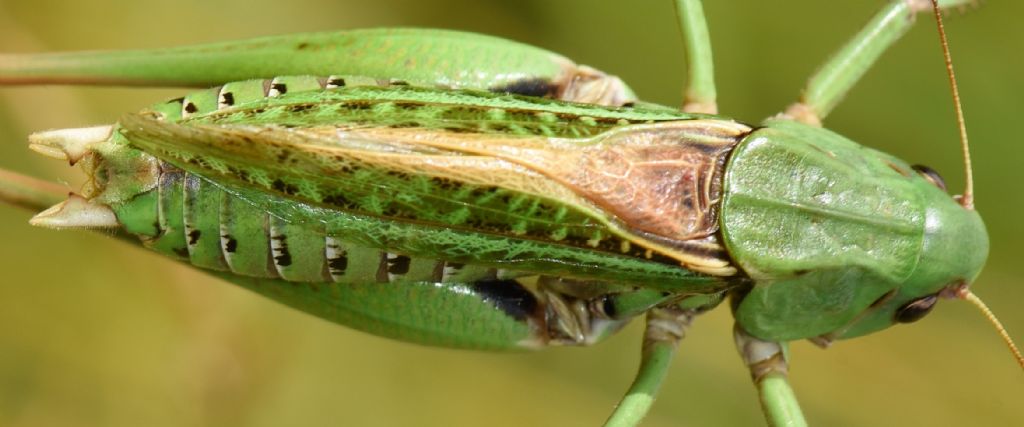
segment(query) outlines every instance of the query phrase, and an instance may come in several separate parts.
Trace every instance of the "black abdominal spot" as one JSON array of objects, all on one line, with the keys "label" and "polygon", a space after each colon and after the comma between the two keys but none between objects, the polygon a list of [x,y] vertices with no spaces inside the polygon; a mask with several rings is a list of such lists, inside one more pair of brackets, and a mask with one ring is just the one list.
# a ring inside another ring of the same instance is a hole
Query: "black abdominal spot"
[{"label": "black abdominal spot", "polygon": [[225,251],[229,253],[234,253],[237,249],[237,240],[229,235],[224,235],[223,238],[227,239],[224,246]]},{"label": "black abdominal spot", "polygon": [[286,267],[292,264],[292,259],[290,253],[284,248],[282,248],[281,253],[274,257],[275,262],[278,266],[282,267]]},{"label": "black abdominal spot", "polygon": [[282,234],[280,235],[272,236],[272,239],[279,241],[280,245],[275,251],[276,255],[273,257],[277,266],[284,267],[290,266],[292,262],[292,258],[286,242],[286,235]]},{"label": "black abdominal spot", "polygon": [[348,264],[347,256],[343,254],[335,258],[328,259],[328,266],[332,274],[343,274],[347,268]]},{"label": "black abdominal spot", "polygon": [[388,267],[387,272],[390,274],[402,275],[407,274],[410,268],[411,258],[403,255],[400,255],[393,258],[388,258]]}]

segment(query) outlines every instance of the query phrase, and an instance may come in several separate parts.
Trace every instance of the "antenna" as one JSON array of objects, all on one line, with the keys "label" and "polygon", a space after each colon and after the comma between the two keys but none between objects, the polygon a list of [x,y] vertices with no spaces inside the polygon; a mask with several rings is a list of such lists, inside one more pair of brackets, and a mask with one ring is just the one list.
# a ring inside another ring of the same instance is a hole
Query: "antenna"
[{"label": "antenna", "polygon": [[977,307],[993,325],[997,330],[999,334],[1014,355],[1019,365],[1024,369],[1024,357],[1011,338],[1003,326],[983,301],[969,290],[965,285],[956,291],[956,297],[968,301]]},{"label": "antenna", "polygon": [[[964,208],[970,210],[974,210],[973,199],[973,177],[968,140],[964,118],[948,43],[943,24],[941,11],[937,0],[931,0],[943,51],[944,59],[951,88],[953,101],[958,123],[966,173],[965,190],[959,201]],[[955,290],[955,297],[969,302],[979,309],[995,328],[1014,356],[1019,365],[1024,369],[1024,357],[1009,335],[1005,328],[983,301],[969,290],[965,282]]]},{"label": "antenna", "polygon": [[938,0],[931,0],[943,51],[944,58],[951,89],[959,130],[966,175],[965,184],[965,189],[959,201],[964,208],[970,210],[974,210],[973,196],[973,175],[970,156],[968,139],[964,117],[947,39],[945,32]]}]

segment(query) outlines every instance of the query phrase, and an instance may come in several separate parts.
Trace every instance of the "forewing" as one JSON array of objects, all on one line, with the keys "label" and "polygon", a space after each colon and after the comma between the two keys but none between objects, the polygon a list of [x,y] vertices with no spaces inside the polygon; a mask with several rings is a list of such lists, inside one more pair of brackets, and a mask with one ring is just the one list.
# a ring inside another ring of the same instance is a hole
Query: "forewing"
[{"label": "forewing", "polygon": [[[269,125],[175,123],[144,115],[133,115],[122,118],[122,132],[132,144],[166,161],[216,181],[245,184],[300,201],[364,215],[552,242],[650,258],[659,256],[712,269],[727,266],[717,247],[697,243],[717,231],[716,191],[711,181],[742,129],[726,122],[694,120],[653,125],[626,126],[583,139],[501,134],[468,134],[435,129],[341,126],[293,128]],[[694,256],[694,244],[706,252]]]},{"label": "forewing", "polygon": [[[588,203],[566,189],[554,186],[543,176],[523,166],[491,156],[473,154],[383,138],[371,130],[311,128],[297,130],[269,126],[197,125],[175,123],[139,115],[122,118],[123,134],[137,147],[186,170],[214,180],[244,184],[305,202],[369,215],[518,235],[528,234],[549,239],[559,239],[571,234],[593,239],[602,228],[598,222],[554,200],[571,201],[578,207]],[[554,194],[542,199],[524,188]]]}]

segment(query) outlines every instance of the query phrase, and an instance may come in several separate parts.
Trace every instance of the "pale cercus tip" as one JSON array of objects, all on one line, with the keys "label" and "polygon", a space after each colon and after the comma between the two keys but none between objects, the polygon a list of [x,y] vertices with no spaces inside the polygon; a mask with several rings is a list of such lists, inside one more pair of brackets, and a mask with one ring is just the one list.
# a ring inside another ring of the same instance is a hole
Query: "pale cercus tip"
[{"label": "pale cercus tip", "polygon": [[68,199],[34,216],[29,222],[33,226],[58,229],[71,228],[99,228],[116,227],[120,225],[113,210],[108,206],[90,201],[76,194],[71,194]]},{"label": "pale cercus tip", "polygon": [[37,132],[29,136],[29,148],[46,156],[66,160],[73,165],[80,160],[89,150],[92,144],[107,141],[111,136],[113,127],[108,125],[90,127],[52,130]]}]

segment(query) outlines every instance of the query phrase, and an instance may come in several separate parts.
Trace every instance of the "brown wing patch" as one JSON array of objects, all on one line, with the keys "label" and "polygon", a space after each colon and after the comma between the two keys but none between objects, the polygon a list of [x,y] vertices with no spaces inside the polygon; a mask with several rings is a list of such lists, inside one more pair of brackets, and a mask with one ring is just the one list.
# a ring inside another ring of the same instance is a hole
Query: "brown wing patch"
[{"label": "brown wing patch", "polygon": [[431,135],[431,130],[371,129],[363,131],[383,139],[496,158],[526,167],[533,172],[552,179],[575,195],[588,201],[630,229],[663,241],[681,241],[705,238],[718,230],[717,206],[721,196],[722,172],[727,155],[743,135],[751,130],[746,126],[719,120],[689,120],[677,122],[627,126],[588,139],[526,138],[455,134]]},{"label": "brown wing patch", "polygon": [[671,240],[689,240],[705,237],[717,231],[717,203],[721,196],[721,171],[728,153],[737,141],[731,138],[710,140],[699,140],[691,138],[677,128],[658,128],[651,126],[624,132],[616,132],[606,135],[599,143],[585,149],[568,152],[554,153],[544,158],[526,160],[550,176],[561,180],[581,195],[615,216],[631,229],[647,232]]},{"label": "brown wing patch", "polygon": [[[375,128],[343,131],[348,137],[389,142],[422,151],[435,149],[448,152],[449,156],[435,173],[443,173],[450,178],[470,183],[497,183],[504,188],[545,197],[586,212],[623,239],[623,251],[635,252],[629,243],[645,249],[649,258],[660,255],[675,259],[688,269],[715,275],[729,276],[736,272],[717,239],[719,202],[721,198],[724,165],[730,151],[751,129],[745,125],[723,120],[687,120],[644,125],[624,126],[590,138],[565,139],[552,137],[491,135],[450,133],[442,130]],[[470,168],[453,167],[460,157],[457,153],[463,154],[462,159],[506,163],[505,167]],[[409,166],[429,175],[432,163],[419,158]],[[332,133],[330,129],[320,128],[313,133]]]}]

